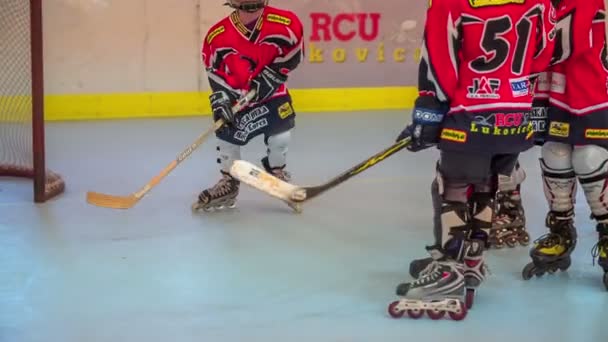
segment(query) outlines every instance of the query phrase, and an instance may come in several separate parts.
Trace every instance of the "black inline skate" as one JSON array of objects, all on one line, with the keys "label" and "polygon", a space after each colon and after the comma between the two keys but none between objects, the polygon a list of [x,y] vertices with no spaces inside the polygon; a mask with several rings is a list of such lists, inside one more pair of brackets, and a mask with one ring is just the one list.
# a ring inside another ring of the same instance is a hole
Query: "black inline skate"
[{"label": "black inline skate", "polygon": [[573,222],[574,216],[573,210],[566,212],[549,212],[546,218],[546,224],[550,231],[549,233],[541,237],[534,242],[534,246],[530,251],[532,262],[525,266],[522,272],[523,279],[528,280],[535,276],[539,277],[543,275],[547,272],[553,274],[558,270],[565,271],[570,267],[571,261],[570,255],[576,247],[577,235]]},{"label": "black inline skate", "polygon": [[592,250],[592,255],[594,259],[597,259],[598,265],[604,270],[603,280],[606,290],[608,290],[608,223],[598,223],[596,228],[598,232],[598,242],[594,246]]},{"label": "black inline skate", "polygon": [[413,282],[398,284],[396,294],[404,297],[392,302],[388,307],[388,312],[391,317],[396,318],[401,318],[406,313],[410,318],[417,319],[421,317],[426,313],[431,319],[436,320],[443,318],[447,313],[452,320],[461,320],[465,318],[467,314],[467,309],[464,301],[465,295],[465,280],[463,272],[463,266],[461,263],[445,258],[431,262],[429,267],[425,272],[421,273],[419,278]]},{"label": "black inline skate", "polygon": [[511,248],[516,247],[518,243],[523,246],[527,246],[530,241],[530,237],[525,227],[526,222],[524,209],[522,205],[520,192],[516,190],[505,192],[499,191],[496,195],[496,211],[489,239],[489,247],[497,249],[502,249],[505,245]]},{"label": "black inline skate", "polygon": [[192,209],[194,212],[201,210],[208,212],[230,208],[232,209],[236,207],[236,201],[239,191],[240,182],[228,174],[222,171],[222,177],[215,186],[204,190],[199,194],[197,202],[192,205]]},{"label": "black inline skate", "polygon": [[426,246],[425,249],[431,256],[426,258],[416,259],[410,262],[409,270],[409,274],[415,279],[419,278],[420,274],[428,272],[432,266],[433,262],[439,259],[443,256],[442,252],[440,250],[440,246],[436,245],[431,246]]}]

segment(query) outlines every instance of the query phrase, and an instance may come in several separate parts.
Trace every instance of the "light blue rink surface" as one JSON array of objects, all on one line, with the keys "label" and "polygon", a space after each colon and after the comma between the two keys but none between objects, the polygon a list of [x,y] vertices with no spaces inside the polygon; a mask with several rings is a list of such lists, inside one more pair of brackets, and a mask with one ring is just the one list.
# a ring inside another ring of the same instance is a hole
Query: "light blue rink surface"
[{"label": "light blue rink surface", "polygon": [[[577,216],[580,238],[570,271],[524,282],[519,274],[529,260],[527,247],[490,252],[487,257],[492,274],[478,294],[475,306],[464,321],[393,319],[385,312],[398,283],[410,279],[407,272],[410,259],[427,256],[423,246],[431,241],[431,206],[429,187],[434,175],[435,149],[413,154],[405,150],[305,206],[303,215],[293,214],[285,204],[247,187],[242,188],[238,210],[210,215],[191,213],[190,206],[199,191],[217,181],[214,141],[209,141],[136,206],[126,211],[97,208],[84,203],[86,190],[126,195],[139,189],[210,124],[209,117],[181,119],[50,124],[47,132],[49,165],[67,179],[67,193],[40,207],[31,203],[30,183],[11,180],[0,182],[0,338],[1,342],[196,341],[608,341],[608,293],[602,288],[600,267],[592,265],[590,250],[597,238],[581,190],[578,197]],[[300,116],[288,163],[296,183],[317,185],[391,144],[407,119],[401,112],[366,113]],[[521,157],[528,174],[523,193],[532,239],[544,233],[545,202],[539,176],[537,148]],[[257,162],[265,151],[261,137],[243,151],[243,158]]]}]

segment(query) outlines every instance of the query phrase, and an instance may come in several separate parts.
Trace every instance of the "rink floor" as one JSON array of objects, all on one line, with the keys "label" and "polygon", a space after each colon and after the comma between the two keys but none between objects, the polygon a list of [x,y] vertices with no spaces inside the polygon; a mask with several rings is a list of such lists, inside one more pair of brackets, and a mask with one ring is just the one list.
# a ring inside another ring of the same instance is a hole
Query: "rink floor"
[{"label": "rink floor", "polygon": [[[527,247],[492,251],[486,255],[492,274],[480,290],[474,307],[464,321],[393,319],[386,314],[386,306],[395,299],[395,285],[409,279],[407,271],[410,259],[427,256],[423,246],[431,242],[431,205],[429,185],[434,175],[435,149],[414,154],[403,151],[305,206],[302,215],[294,214],[283,203],[243,186],[237,210],[211,214],[193,214],[189,207],[201,189],[217,182],[214,141],[209,141],[177,169],[135,207],[126,212],[94,207],[85,203],[85,193],[89,190],[125,195],[140,188],[211,123],[209,117],[175,119],[53,123],[47,129],[48,165],[65,177],[67,186],[66,194],[41,206],[31,203],[31,182],[0,179],[0,342],[98,342],[273,341],[608,341],[608,292],[603,289],[600,267],[592,265],[591,248],[596,241],[596,232],[580,190],[576,209],[579,240],[570,271],[524,282],[520,271],[529,260]],[[289,155],[289,168],[297,184],[315,184],[324,181],[391,144],[406,121],[404,113],[394,112],[300,115]],[[532,239],[542,235],[546,208],[537,161],[538,148],[523,154],[521,161],[528,174],[523,193]],[[243,150],[243,158],[257,163],[266,150],[260,137]]]}]

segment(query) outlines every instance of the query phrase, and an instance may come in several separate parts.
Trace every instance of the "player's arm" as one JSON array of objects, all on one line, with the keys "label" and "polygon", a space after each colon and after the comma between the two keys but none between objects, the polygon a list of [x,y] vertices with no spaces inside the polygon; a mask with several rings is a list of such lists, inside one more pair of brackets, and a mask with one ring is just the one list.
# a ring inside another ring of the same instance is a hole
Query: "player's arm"
[{"label": "player's arm", "polygon": [[413,140],[408,150],[417,151],[430,147],[437,143],[442,122],[449,109],[449,102],[453,95],[458,82],[459,48],[460,43],[457,26],[460,17],[457,2],[450,0],[434,0],[427,11],[421,59],[419,66],[418,83],[419,95],[416,100],[412,115],[412,123],[404,129],[397,139],[399,140],[409,137]]},{"label": "player's arm", "polygon": [[289,21],[281,25],[275,34],[271,34],[264,37],[260,40],[260,54],[258,57],[258,65],[253,74],[251,82],[251,87],[256,90],[258,96],[253,101],[262,101],[272,96],[281,85],[287,81],[289,73],[296,69],[302,61],[304,52],[303,43],[303,26],[297,15],[293,14],[288,17],[283,17]]},{"label": "player's arm", "polygon": [[537,77],[541,72],[545,72],[551,64],[555,50],[556,42],[556,10],[552,3],[552,0],[543,0],[541,3],[542,7],[539,6],[534,8],[528,14],[529,19],[536,17],[537,21],[534,51],[534,57],[531,69],[533,76]]},{"label": "player's arm", "polygon": [[[420,97],[433,97],[435,102],[446,103],[452,98],[458,82],[458,74],[460,39],[457,26],[460,20],[460,14],[457,7],[458,2],[449,0],[434,0],[427,10],[420,64],[419,63],[418,86]],[[429,99],[420,100],[426,103]]]},{"label": "player's arm", "polygon": [[238,68],[238,56],[235,50],[228,47],[223,47],[217,43],[223,31],[222,25],[210,29],[204,40],[202,50],[202,62],[207,74],[209,84],[211,88],[212,92],[209,98],[215,121],[221,118],[229,124],[234,122],[234,114],[231,109],[232,105],[238,98],[240,88],[246,85],[246,81],[242,79],[243,75],[247,76],[250,70],[234,70]]}]

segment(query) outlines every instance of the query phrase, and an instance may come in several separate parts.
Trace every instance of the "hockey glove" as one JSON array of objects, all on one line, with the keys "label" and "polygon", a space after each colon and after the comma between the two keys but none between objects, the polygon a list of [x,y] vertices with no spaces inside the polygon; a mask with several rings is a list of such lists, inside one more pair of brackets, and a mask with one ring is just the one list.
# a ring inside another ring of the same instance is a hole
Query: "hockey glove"
[{"label": "hockey glove", "polygon": [[272,96],[278,89],[281,85],[287,81],[287,76],[267,66],[262,69],[260,73],[251,80],[251,89],[256,90],[256,96],[253,100],[253,102],[260,102],[266,100]]},{"label": "hockey glove", "polygon": [[437,144],[439,140],[439,133],[441,129],[441,124],[447,111],[443,109],[433,109],[421,107],[415,107],[412,114],[412,123],[405,128],[398,137],[397,142],[410,136],[411,142],[407,149],[413,152],[417,152],[433,146]]},{"label": "hockey glove", "polygon": [[223,119],[227,125],[231,125],[235,124],[235,115],[232,110],[232,104],[236,100],[230,96],[228,92],[221,90],[212,93],[209,97],[213,114],[214,120]]}]

